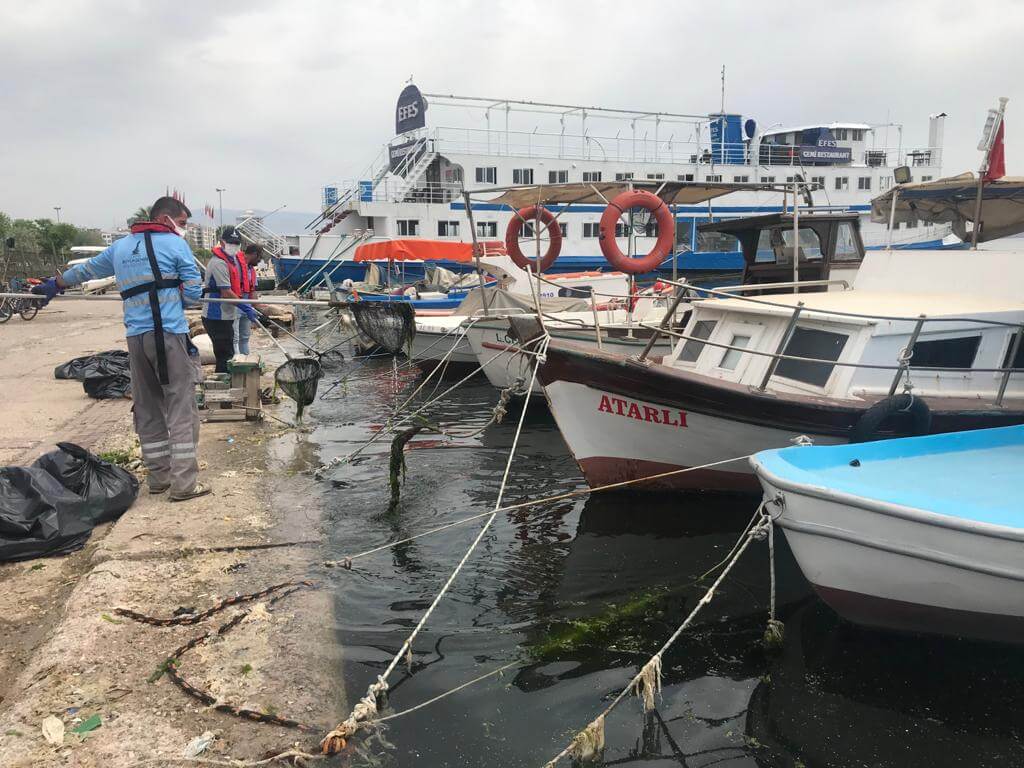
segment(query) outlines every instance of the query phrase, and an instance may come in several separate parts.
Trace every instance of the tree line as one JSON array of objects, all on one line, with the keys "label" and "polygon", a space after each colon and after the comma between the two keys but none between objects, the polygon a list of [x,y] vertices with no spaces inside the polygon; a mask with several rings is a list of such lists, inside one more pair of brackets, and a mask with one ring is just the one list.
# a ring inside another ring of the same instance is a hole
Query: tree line
[{"label": "tree line", "polygon": [[14,219],[0,211],[0,279],[5,282],[13,277],[41,277],[51,275],[65,266],[69,258],[68,249],[73,246],[103,246],[100,230],[78,227],[70,223],[56,223],[47,218],[33,219]]}]

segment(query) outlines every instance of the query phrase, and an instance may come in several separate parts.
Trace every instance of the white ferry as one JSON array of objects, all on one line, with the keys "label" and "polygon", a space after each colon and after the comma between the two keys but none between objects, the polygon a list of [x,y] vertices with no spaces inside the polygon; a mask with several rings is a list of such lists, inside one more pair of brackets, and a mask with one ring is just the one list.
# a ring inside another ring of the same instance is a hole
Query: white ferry
[{"label": "white ferry", "polygon": [[[322,211],[305,234],[279,236],[251,221],[249,235],[269,245],[279,283],[290,288],[310,287],[328,276],[334,281],[361,278],[364,268],[351,260],[356,244],[376,239],[421,238],[460,241],[472,240],[462,192],[507,185],[628,180],[781,184],[799,177],[818,186],[812,197],[816,209],[858,211],[865,247],[935,247],[949,234],[948,226],[904,222],[892,233],[869,220],[870,199],[892,186],[894,168],[907,165],[914,183],[941,178],[944,113],[930,116],[926,146],[904,145],[902,125],[836,122],[790,127],[761,127],[755,119],[733,113],[685,114],[424,93],[410,84],[400,94],[395,111],[395,134],[359,177],[323,186]],[[736,191],[720,203],[674,207],[677,246],[658,271],[693,274],[742,271],[743,264],[739,243],[726,233],[697,231],[699,224],[758,213],[783,212],[785,204],[779,193]],[[549,272],[571,272],[608,268],[598,248],[599,221],[604,205],[574,205],[559,218],[563,236],[561,254]],[[503,205],[473,202],[473,217],[478,239],[502,239],[514,211]],[[646,231],[634,229],[636,252],[648,251],[656,236],[652,222]],[[476,126],[457,126],[469,114],[483,118]]]}]

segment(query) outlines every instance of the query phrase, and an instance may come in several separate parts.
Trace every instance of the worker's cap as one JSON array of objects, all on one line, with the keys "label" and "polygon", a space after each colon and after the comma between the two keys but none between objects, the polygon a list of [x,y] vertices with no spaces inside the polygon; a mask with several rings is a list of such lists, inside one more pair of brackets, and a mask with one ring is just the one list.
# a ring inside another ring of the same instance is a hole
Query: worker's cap
[{"label": "worker's cap", "polygon": [[241,244],[241,238],[235,227],[230,225],[223,228],[220,237],[221,241],[228,244]]}]

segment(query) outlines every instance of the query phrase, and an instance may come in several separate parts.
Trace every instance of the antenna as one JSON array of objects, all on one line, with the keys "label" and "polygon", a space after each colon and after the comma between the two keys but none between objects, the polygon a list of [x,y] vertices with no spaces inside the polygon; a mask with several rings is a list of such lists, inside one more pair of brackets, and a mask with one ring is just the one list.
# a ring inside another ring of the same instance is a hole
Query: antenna
[{"label": "antenna", "polygon": [[721,107],[720,112],[724,113],[725,98],[726,68],[724,63],[721,70]]}]

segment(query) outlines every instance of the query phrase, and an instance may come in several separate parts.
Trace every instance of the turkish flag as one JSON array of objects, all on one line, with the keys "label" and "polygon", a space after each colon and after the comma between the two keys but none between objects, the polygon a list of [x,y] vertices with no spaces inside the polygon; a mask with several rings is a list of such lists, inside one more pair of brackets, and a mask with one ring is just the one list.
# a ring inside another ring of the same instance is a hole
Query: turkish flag
[{"label": "turkish flag", "polygon": [[984,177],[985,181],[990,182],[1002,178],[1006,173],[1005,167],[1004,144],[1004,123],[1001,121],[989,155],[988,169]]}]

